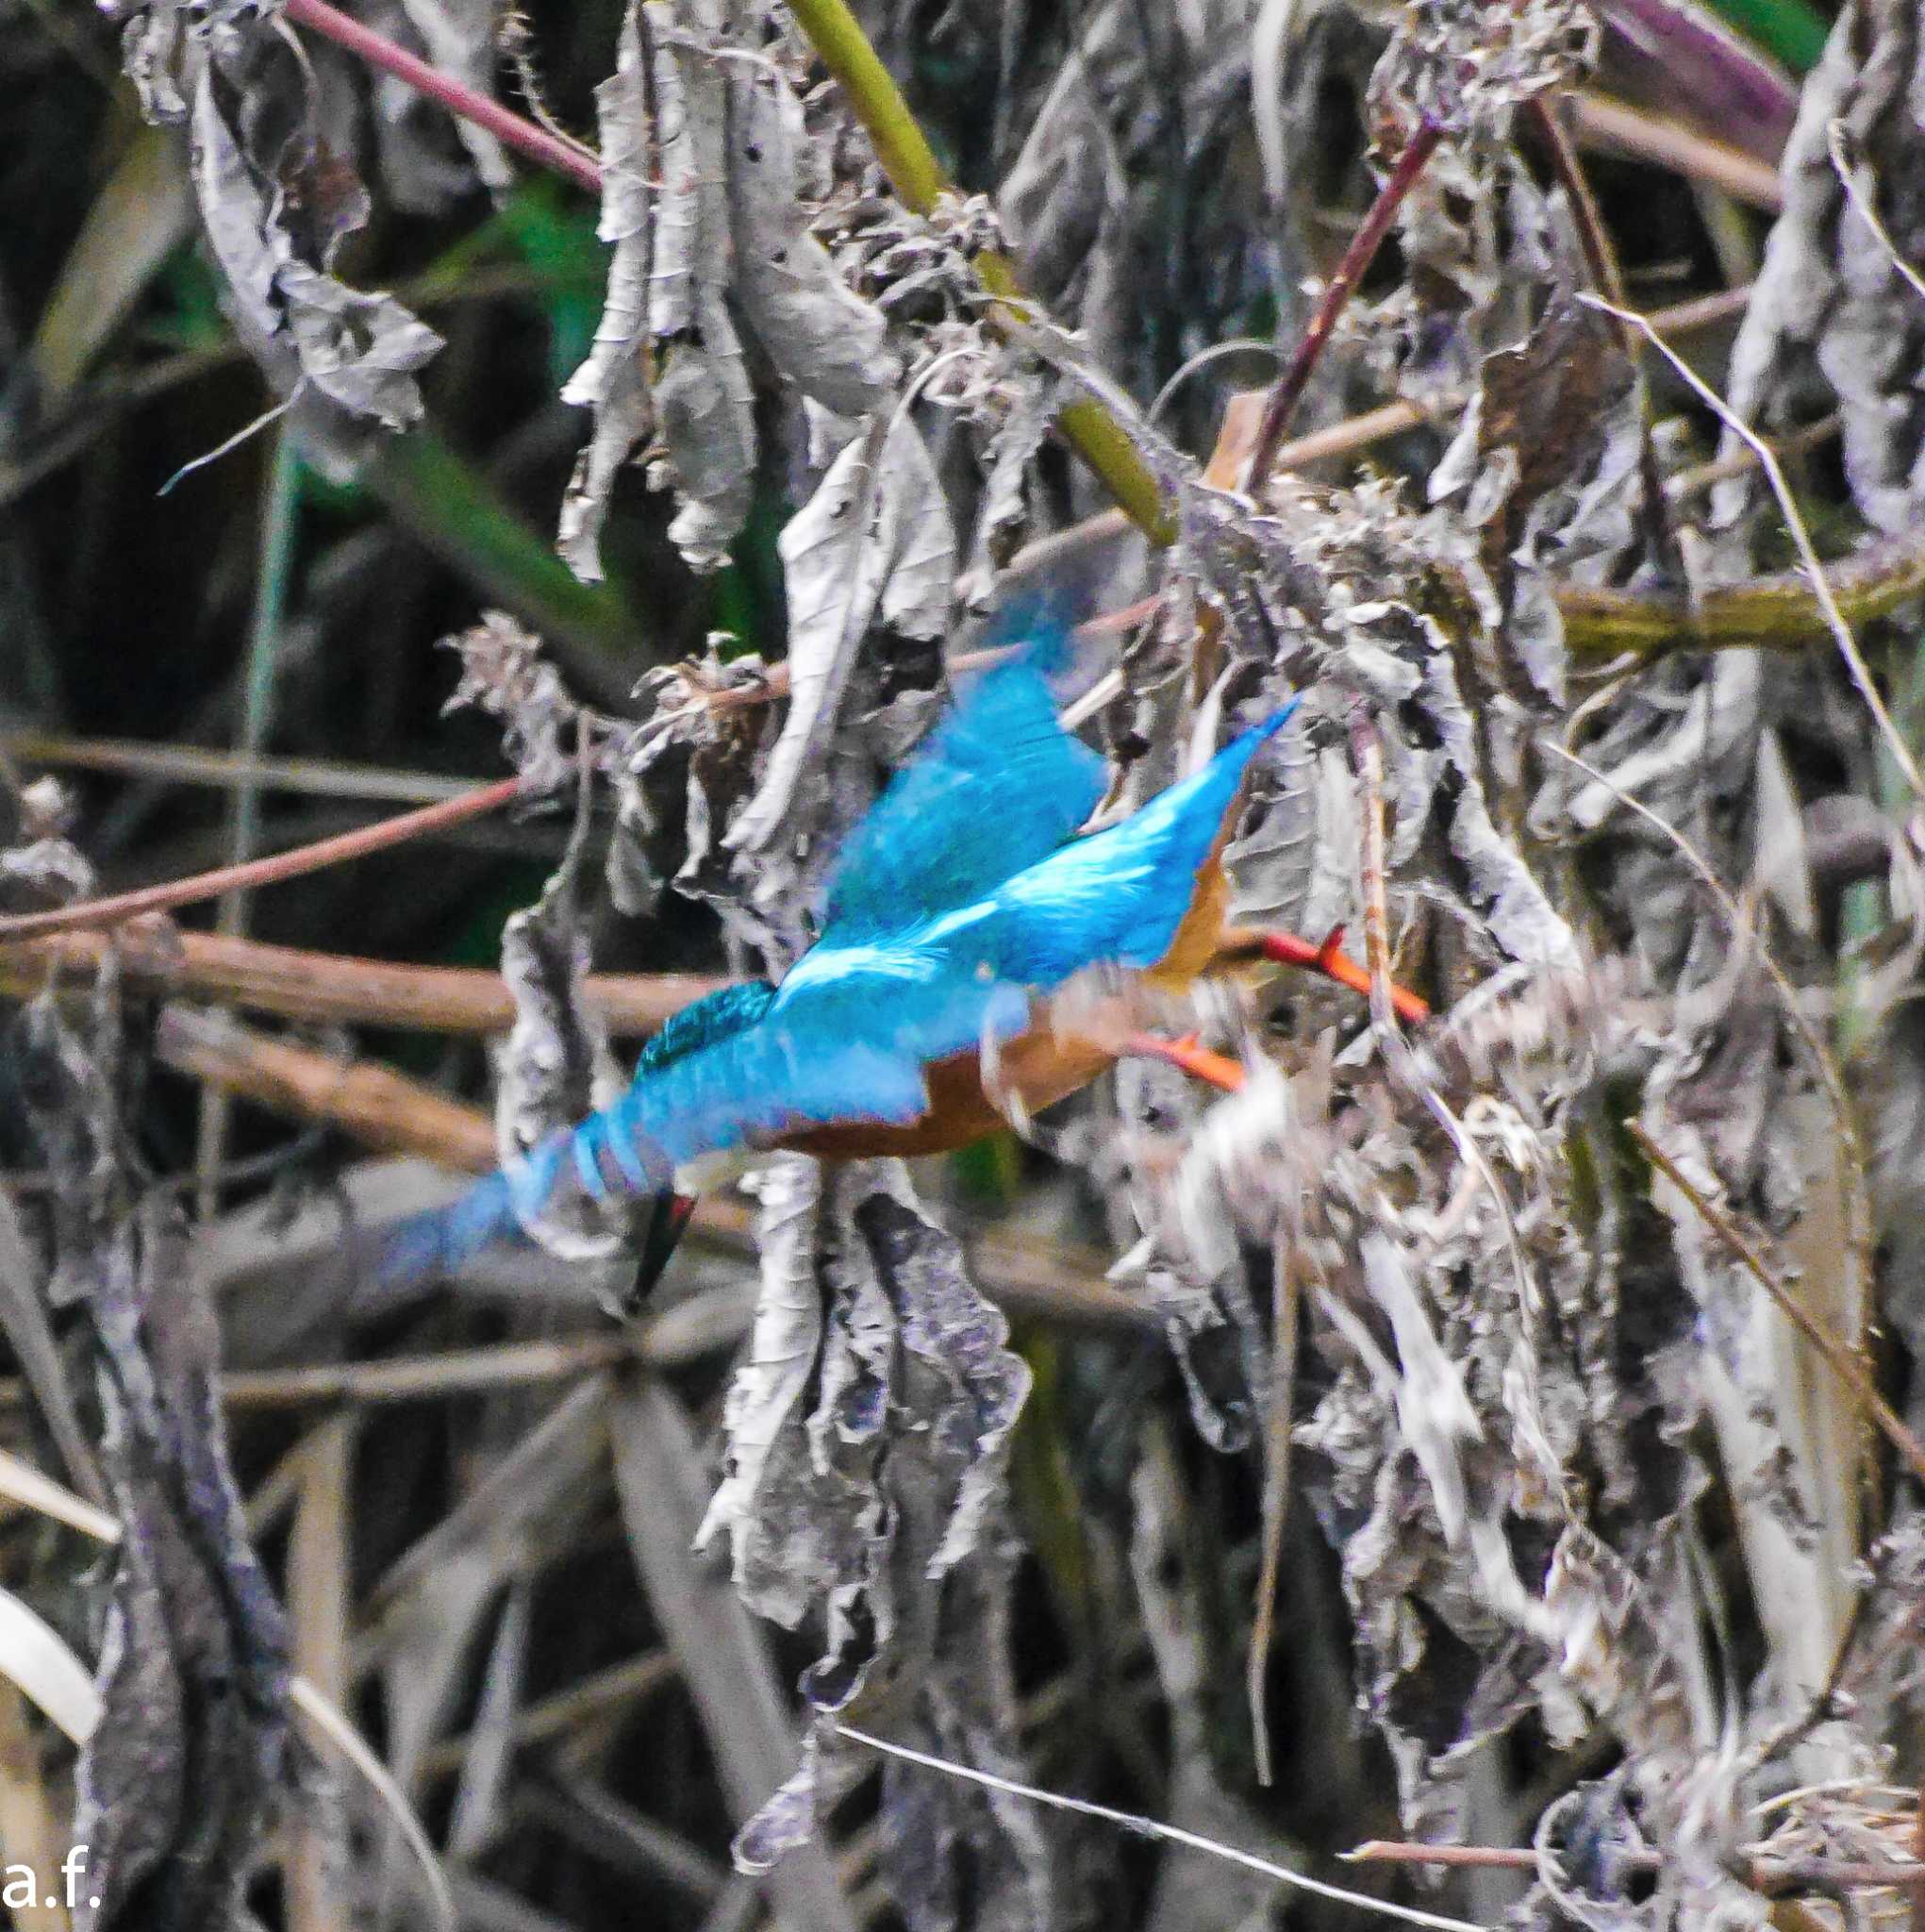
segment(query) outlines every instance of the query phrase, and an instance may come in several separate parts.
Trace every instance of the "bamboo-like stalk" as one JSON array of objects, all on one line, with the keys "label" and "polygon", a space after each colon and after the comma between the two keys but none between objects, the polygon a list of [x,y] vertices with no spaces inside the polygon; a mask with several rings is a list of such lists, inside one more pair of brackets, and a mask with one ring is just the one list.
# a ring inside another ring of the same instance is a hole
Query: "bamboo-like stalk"
[{"label": "bamboo-like stalk", "polygon": [[[374,1025],[459,1035],[500,1033],[513,1024],[513,997],[501,974],[484,969],[409,965],[169,928],[147,946],[138,927],[119,942],[121,971],[134,984],[211,998],[245,1010],[317,1024]],[[691,974],[589,974],[583,989],[586,1003],[618,1038],[646,1037],[682,1008],[726,983],[719,978]],[[58,974],[97,971],[114,941],[99,932],[81,932],[0,945],[0,993],[29,998]]]}]

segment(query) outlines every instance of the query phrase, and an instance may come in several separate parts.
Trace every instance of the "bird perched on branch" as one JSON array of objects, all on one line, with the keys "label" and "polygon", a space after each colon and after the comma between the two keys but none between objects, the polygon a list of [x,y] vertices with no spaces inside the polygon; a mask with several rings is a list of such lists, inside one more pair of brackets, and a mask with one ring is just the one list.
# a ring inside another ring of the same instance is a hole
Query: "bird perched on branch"
[{"label": "bird perched on branch", "polygon": [[829,1157],[926,1154],[959,1147],[1003,1123],[1011,1101],[1035,1111],[1087,1085],[1117,1058],[1117,1046],[1054,1023],[1053,1001],[1076,976],[1100,966],[1177,991],[1211,967],[1222,940],[1227,892],[1220,858],[1251,762],[1291,715],[1294,701],[1234,740],[1204,766],[1119,824],[1077,837],[1104,791],[1104,761],[1061,727],[1045,673],[1064,640],[1053,623],[1016,655],[976,676],[847,841],[831,878],[821,937],[780,982],[732,985],[683,1009],[648,1042],[623,1097],[483,1183],[453,1206],[396,1226],[378,1273],[391,1286],[444,1272],[573,1195],[575,1208],[631,1213],[641,1241],[639,1293],[652,1287],[718,1158],[786,1147]]}]

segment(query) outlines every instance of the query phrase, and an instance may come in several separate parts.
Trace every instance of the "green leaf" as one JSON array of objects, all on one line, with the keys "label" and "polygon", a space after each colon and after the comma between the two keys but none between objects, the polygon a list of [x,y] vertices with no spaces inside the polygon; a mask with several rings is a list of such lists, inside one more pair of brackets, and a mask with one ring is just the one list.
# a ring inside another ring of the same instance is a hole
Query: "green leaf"
[{"label": "green leaf", "polygon": [[1796,74],[1807,74],[1817,64],[1830,31],[1829,22],[1806,0],[1710,0],[1714,11],[1734,28],[1747,35]]}]

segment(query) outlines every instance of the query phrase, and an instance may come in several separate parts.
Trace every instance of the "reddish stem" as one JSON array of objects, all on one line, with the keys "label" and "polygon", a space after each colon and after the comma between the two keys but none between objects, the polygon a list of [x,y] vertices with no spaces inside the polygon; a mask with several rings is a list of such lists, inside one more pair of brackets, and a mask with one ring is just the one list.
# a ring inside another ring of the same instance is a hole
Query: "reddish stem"
[{"label": "reddish stem", "polygon": [[1248,494],[1258,494],[1270,471],[1302,395],[1345,307],[1387,236],[1397,211],[1422,173],[1442,136],[1442,125],[1426,113],[1406,144],[1325,288],[1310,324],[1290,362],[1272,390],[1264,410],[1244,487]]},{"label": "reddish stem", "polygon": [[0,940],[20,940],[119,924],[135,917],[207,900],[232,890],[248,890],[307,874],[473,820],[509,803],[523,791],[522,779],[514,776],[439,803],[281,854],[45,912],[0,919]]},{"label": "reddish stem", "polygon": [[602,192],[602,170],[593,156],[519,115],[493,99],[455,79],[323,0],[285,0],[284,17],[321,35],[439,103],[451,113],[489,131],[499,141],[539,163],[564,174],[595,194]]}]

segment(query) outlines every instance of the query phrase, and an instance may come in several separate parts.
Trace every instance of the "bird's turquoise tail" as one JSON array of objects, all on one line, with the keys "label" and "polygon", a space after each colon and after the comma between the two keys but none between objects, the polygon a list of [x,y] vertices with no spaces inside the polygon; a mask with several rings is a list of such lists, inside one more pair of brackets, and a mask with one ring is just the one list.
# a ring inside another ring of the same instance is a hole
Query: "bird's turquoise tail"
[{"label": "bird's turquoise tail", "polygon": [[475,1186],[452,1205],[408,1217],[383,1232],[370,1286],[390,1295],[426,1285],[455,1271],[500,1241],[512,1237],[520,1227],[507,1177],[499,1172]]}]

